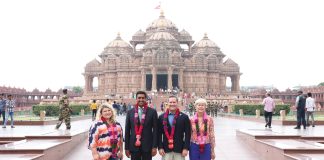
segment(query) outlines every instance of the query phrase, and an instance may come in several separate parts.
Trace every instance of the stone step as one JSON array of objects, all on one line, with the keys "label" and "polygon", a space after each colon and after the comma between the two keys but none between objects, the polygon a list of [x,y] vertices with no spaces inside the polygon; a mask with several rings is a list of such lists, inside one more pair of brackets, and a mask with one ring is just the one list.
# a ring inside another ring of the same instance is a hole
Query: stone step
[{"label": "stone step", "polygon": [[309,154],[303,153],[305,154],[285,154],[285,160],[324,160],[324,154]]},{"label": "stone step", "polygon": [[[6,154],[6,156],[18,157],[17,159],[23,155],[28,154],[26,155],[34,154],[39,155],[43,155],[38,158],[33,158],[36,159],[54,160],[61,159],[67,154],[76,146],[87,138],[88,131],[83,129],[76,129],[74,130],[55,130],[51,132],[41,135],[26,136],[26,139],[2,145],[0,145],[0,154]],[[28,159],[34,159],[30,158]]]},{"label": "stone step", "polygon": [[1,160],[39,160],[44,159],[41,157],[45,154],[1,154],[0,159]]},{"label": "stone step", "polygon": [[324,144],[319,143],[311,141],[299,139],[265,139],[261,140],[256,140],[255,147],[256,151],[265,159],[284,159],[286,154],[324,154]]}]

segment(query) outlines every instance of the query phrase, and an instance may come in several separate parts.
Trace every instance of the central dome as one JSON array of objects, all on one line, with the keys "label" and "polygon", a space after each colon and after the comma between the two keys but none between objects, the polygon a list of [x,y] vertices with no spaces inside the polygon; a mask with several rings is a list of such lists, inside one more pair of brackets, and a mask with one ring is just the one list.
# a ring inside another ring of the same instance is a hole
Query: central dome
[{"label": "central dome", "polygon": [[152,23],[150,23],[146,30],[146,31],[155,30],[159,28],[170,29],[174,30],[178,30],[178,29],[175,24],[171,21],[165,18],[164,13],[165,12],[161,11],[159,19],[154,20]]},{"label": "central dome", "polygon": [[168,40],[166,41],[171,40],[177,41],[176,40],[173,35],[167,32],[163,31],[158,31],[160,32],[157,32],[150,36],[149,41],[154,40]]}]

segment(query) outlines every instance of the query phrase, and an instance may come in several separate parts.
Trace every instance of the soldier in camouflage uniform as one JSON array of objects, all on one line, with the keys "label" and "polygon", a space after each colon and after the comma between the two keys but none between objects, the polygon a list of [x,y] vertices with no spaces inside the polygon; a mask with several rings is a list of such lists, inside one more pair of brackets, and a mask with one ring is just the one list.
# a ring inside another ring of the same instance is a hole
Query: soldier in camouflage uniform
[{"label": "soldier in camouflage uniform", "polygon": [[72,109],[69,106],[69,102],[67,94],[67,89],[63,89],[63,96],[60,97],[59,104],[60,109],[59,112],[59,120],[56,126],[56,130],[57,129],[60,127],[63,122],[64,119],[65,124],[67,129],[70,129],[71,127],[70,121],[70,117]]}]

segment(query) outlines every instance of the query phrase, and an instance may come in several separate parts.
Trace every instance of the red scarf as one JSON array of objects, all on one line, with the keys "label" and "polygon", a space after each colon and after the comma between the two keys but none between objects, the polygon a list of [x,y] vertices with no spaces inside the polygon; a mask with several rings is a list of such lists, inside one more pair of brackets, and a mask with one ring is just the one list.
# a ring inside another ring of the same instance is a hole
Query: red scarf
[{"label": "red scarf", "polygon": [[173,119],[171,133],[171,135],[168,131],[168,129],[167,125],[168,121],[169,110],[168,108],[164,115],[163,122],[164,132],[168,140],[168,145],[169,149],[173,149],[174,147],[174,134],[175,130],[176,120],[178,118],[179,114],[180,113],[178,107],[175,114],[175,115]]},{"label": "red scarf", "polygon": [[142,144],[141,143],[140,141],[143,128],[143,127],[145,120],[146,117],[145,116],[147,111],[148,105],[147,107],[147,103],[144,103],[144,109],[142,113],[141,121],[140,122],[140,126],[138,125],[139,121],[138,112],[138,102],[135,106],[135,112],[134,117],[135,129],[136,139],[135,146],[138,147]]}]

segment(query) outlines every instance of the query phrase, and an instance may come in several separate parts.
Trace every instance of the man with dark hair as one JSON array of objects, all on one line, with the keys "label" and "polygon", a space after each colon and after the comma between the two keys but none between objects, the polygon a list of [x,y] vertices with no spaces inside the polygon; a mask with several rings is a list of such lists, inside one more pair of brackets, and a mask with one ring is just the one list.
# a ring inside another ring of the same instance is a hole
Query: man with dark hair
[{"label": "man with dark hair", "polygon": [[168,100],[169,106],[165,113],[159,116],[158,125],[158,141],[159,153],[162,157],[163,160],[184,160],[188,153],[189,148],[190,144],[191,132],[191,127],[189,118],[185,113],[180,112],[178,104],[178,98],[174,96],[170,96]]},{"label": "man with dark hair", "polygon": [[149,107],[146,101],[147,99],[147,94],[141,90],[136,93],[136,105],[132,109],[127,112],[125,126],[125,148],[126,156],[132,160],[152,160],[152,156],[155,156],[157,152],[157,139],[158,141],[157,134],[157,111]]},{"label": "man with dark hair", "polygon": [[67,93],[67,89],[63,89],[63,94],[60,98],[59,103],[60,110],[59,111],[59,119],[57,124],[55,128],[58,129],[59,129],[59,128],[63,122],[63,119],[66,125],[66,129],[71,129],[70,118],[72,109],[69,106],[69,101]]},{"label": "man with dark hair", "polygon": [[303,124],[304,129],[306,129],[305,112],[306,99],[305,98],[302,91],[298,91],[298,96],[296,97],[296,101],[295,105],[297,108],[297,126],[293,129],[300,129],[301,124]]},{"label": "man with dark hair", "polygon": [[6,108],[5,107],[6,103],[6,99],[4,99],[4,94],[2,94],[4,93],[0,94],[0,118],[2,115],[2,120],[3,118],[2,122],[4,125],[5,119],[5,112],[6,114],[5,110]]},{"label": "man with dark hair", "polygon": [[14,114],[15,102],[16,101],[12,100],[12,95],[9,95],[7,96],[8,100],[7,98],[5,106],[6,110],[6,116],[3,128],[6,128],[6,124],[9,118],[10,115],[11,121],[11,128],[15,128],[14,125]]},{"label": "man with dark hair", "polygon": [[314,122],[314,116],[313,114],[315,110],[315,106],[316,107],[314,98],[312,98],[312,93],[308,92],[310,93],[307,93],[306,104],[306,122],[307,126],[310,126],[309,120],[309,116],[311,116],[312,120],[312,127],[315,127]]},{"label": "man with dark hair", "polygon": [[266,99],[265,97],[262,103],[264,106],[264,115],[266,124],[265,127],[267,127],[267,125],[270,129],[271,127],[271,125],[273,112],[275,108],[275,104],[274,100],[270,97],[270,93],[267,93],[266,95]]}]

